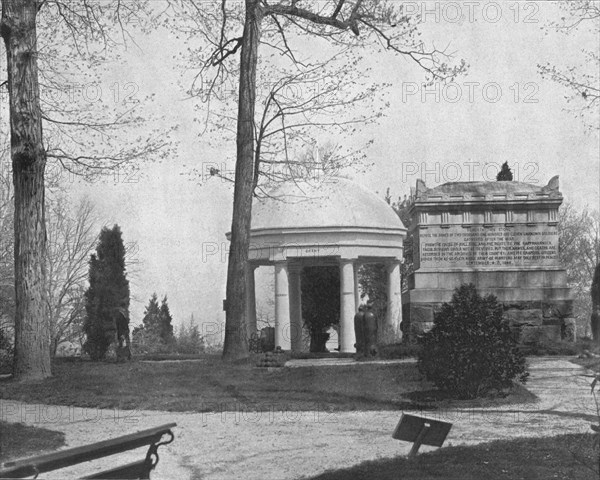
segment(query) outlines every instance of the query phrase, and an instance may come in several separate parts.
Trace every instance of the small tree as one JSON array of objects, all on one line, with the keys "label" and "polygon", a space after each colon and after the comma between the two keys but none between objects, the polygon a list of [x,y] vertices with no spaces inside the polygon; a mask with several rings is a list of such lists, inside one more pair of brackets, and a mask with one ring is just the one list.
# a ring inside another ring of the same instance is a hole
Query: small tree
[{"label": "small tree", "polygon": [[494,389],[498,390],[511,386],[514,379],[525,382],[528,376],[524,355],[518,350],[516,340],[507,322],[502,318],[502,306],[492,294],[481,298],[473,284],[463,285],[456,289],[450,303],[445,303],[434,318],[434,327],[419,340],[423,348],[419,354],[419,370],[440,389],[447,391],[459,398],[474,398]]},{"label": "small tree", "polygon": [[508,162],[504,162],[501,167],[500,171],[497,175],[497,181],[512,181],[513,179],[513,175],[511,170],[508,164]]},{"label": "small tree", "polygon": [[166,294],[163,298],[160,308],[159,316],[160,320],[160,329],[159,334],[164,344],[172,342],[174,338],[173,331],[172,318],[168,304]]},{"label": "small tree", "polygon": [[205,344],[204,339],[200,333],[198,326],[195,322],[193,314],[192,314],[189,321],[189,326],[186,328],[185,324],[181,324],[177,338],[177,352],[183,354],[198,354],[204,352],[205,348]]},{"label": "small tree", "polygon": [[134,329],[134,333],[137,343],[143,338],[143,344],[149,347],[157,348],[161,345],[169,345],[173,346],[174,340],[172,321],[172,315],[171,317],[166,294],[159,307],[157,294],[153,293],[145,310],[143,320],[143,325]]},{"label": "small tree", "polygon": [[147,332],[152,332],[157,334],[160,330],[160,309],[156,293],[153,293],[150,299],[148,304],[145,309],[143,320],[143,329]]},{"label": "small tree", "polygon": [[124,339],[129,345],[129,303],[130,299],[129,282],[126,277],[125,266],[125,250],[119,225],[115,225],[112,229],[102,228],[95,254],[91,254],[89,274],[89,287],[85,295],[86,318],[84,324],[84,331],[86,335],[86,340],[83,347],[93,360],[100,360],[104,358],[111,343],[116,339],[120,342]]}]

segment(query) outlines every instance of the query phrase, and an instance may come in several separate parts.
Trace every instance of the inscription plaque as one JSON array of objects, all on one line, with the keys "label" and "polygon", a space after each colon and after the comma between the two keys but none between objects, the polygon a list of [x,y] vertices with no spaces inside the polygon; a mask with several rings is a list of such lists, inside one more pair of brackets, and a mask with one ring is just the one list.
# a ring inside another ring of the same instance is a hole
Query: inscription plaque
[{"label": "inscription plaque", "polygon": [[420,267],[442,268],[447,267],[486,267],[519,266],[558,266],[558,232],[555,227],[533,228],[524,226],[523,228],[502,226],[484,227],[475,226],[468,228],[458,226],[444,229],[430,229],[420,232],[419,241]]}]

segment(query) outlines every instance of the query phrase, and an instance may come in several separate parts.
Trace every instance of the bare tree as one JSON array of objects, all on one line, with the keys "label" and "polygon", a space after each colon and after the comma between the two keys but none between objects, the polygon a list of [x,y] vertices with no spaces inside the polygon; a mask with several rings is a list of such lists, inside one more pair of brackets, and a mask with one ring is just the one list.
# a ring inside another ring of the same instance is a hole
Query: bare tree
[{"label": "bare tree", "polygon": [[[111,26],[116,25],[124,41],[127,35],[121,27],[142,15],[147,2],[120,0],[83,0],[79,2],[64,0],[3,0],[0,33],[4,41],[7,75],[6,79],[0,78],[0,87],[8,90],[15,214],[14,219],[14,248],[16,307],[15,318],[15,355],[14,378],[20,380],[40,379],[51,375],[50,365],[49,312],[47,298],[45,192],[45,175],[48,158],[55,158],[62,166],[90,170],[115,167],[131,160],[141,159],[160,150],[165,144],[151,133],[145,138],[112,143],[108,131],[117,131],[126,125],[139,126],[139,119],[131,118],[127,112],[113,121],[99,120],[75,102],[52,101],[40,95],[42,85],[49,91],[62,91],[69,80],[63,73],[69,72],[76,59],[87,57],[92,64],[117,43]],[[90,145],[105,145],[109,147],[89,154]]]},{"label": "bare tree", "polygon": [[[428,73],[430,80],[451,78],[465,70],[464,62],[453,68],[443,61],[445,53],[434,48],[429,50],[417,39],[416,30],[419,19],[406,14],[401,3],[375,0],[330,0],[319,2],[296,0],[269,1],[265,0],[245,0],[241,10],[241,2],[222,0],[219,4],[211,5],[189,2],[190,8],[187,12],[193,19],[193,25],[188,28],[212,46],[202,60],[199,74],[209,96],[219,94],[217,87],[224,84],[237,86],[238,95],[235,136],[236,142],[235,183],[226,294],[226,327],[223,359],[243,358],[248,355],[245,313],[245,288],[252,202],[261,162],[264,156],[264,140],[270,136],[262,131],[264,126],[273,126],[272,132],[285,133],[288,120],[302,117],[302,98],[286,105],[280,104],[273,95],[267,95],[269,106],[262,111],[271,111],[276,122],[263,121],[256,119],[258,66],[260,56],[259,45],[269,46],[279,54],[279,59],[288,63],[299,72],[309,72],[316,62],[308,66],[292,47],[293,42],[317,42],[323,50],[371,47],[371,54],[378,50],[389,50],[413,61]],[[277,91],[278,82],[284,76],[275,76],[273,93]],[[354,66],[349,62],[345,73],[350,75]],[[306,125],[312,124],[315,119],[306,119]],[[184,8],[186,3],[173,2]]]},{"label": "bare tree", "polygon": [[598,120],[600,112],[600,52],[598,48],[598,35],[600,35],[600,5],[597,0],[570,0],[559,2],[562,14],[560,21],[550,23],[549,28],[568,35],[577,30],[588,29],[595,44],[582,49],[583,57],[579,59],[579,65],[573,64],[561,68],[549,63],[537,65],[542,76],[550,79],[566,87],[570,93],[567,98],[569,102],[577,105],[577,115],[583,119],[589,129],[600,129],[600,124]]},{"label": "bare tree", "polygon": [[51,345],[51,354],[55,356],[58,345],[62,342],[77,337],[81,328],[80,322],[85,311],[84,293],[87,285],[88,261],[97,241],[99,228],[93,206],[88,199],[82,199],[73,212],[70,208],[62,194],[51,201],[47,212],[48,250],[47,264],[48,268],[47,291]]},{"label": "bare tree", "polygon": [[[71,209],[62,190],[56,190],[48,195],[46,217],[47,241],[46,262],[47,272],[46,295],[49,316],[48,327],[48,335],[51,340],[50,353],[55,356],[57,344],[79,334],[81,315],[83,311],[83,296],[87,282],[87,263],[96,241],[99,228],[93,205],[86,199],[81,200],[76,209]],[[0,175],[0,328],[6,329],[11,337],[14,332],[15,323],[14,272],[14,235],[13,231],[14,203],[10,170],[5,168]]]},{"label": "bare tree", "polygon": [[566,268],[568,284],[573,290],[575,302],[574,307],[574,312],[577,317],[588,319],[592,312],[592,307],[590,295],[590,289],[596,266],[600,261],[600,214],[596,211],[591,211],[586,208],[578,211],[573,204],[566,203],[561,206],[559,213],[559,253],[561,264]]}]

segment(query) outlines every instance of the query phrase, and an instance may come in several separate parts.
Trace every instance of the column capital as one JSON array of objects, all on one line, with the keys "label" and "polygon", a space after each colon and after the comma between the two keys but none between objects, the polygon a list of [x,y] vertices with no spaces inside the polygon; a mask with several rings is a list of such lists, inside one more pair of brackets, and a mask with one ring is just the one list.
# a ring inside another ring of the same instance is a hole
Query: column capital
[{"label": "column capital", "polygon": [[353,265],[358,263],[358,259],[356,258],[340,258],[339,261],[340,265],[351,264],[349,263],[353,264]]},{"label": "column capital", "polygon": [[395,259],[391,259],[384,262],[384,264],[388,269],[391,268],[402,265],[404,263],[403,259],[399,259],[397,258]]}]

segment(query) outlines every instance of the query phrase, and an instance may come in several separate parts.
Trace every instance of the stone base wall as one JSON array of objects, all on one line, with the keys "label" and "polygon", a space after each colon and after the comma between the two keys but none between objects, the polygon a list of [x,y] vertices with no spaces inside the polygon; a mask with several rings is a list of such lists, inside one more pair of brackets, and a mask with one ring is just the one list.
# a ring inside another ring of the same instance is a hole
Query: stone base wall
[{"label": "stone base wall", "polygon": [[[508,320],[512,328],[522,343],[543,343],[562,340],[575,341],[575,320],[572,316],[572,300],[563,300],[523,301],[501,302],[504,310],[503,317]],[[420,303],[412,302],[403,304],[403,322],[402,329],[406,337],[412,338],[431,329],[434,323],[434,313],[441,308],[443,302],[426,302]]]},{"label": "stone base wall", "polygon": [[489,271],[440,271],[436,272],[424,271],[416,271],[409,279],[409,290],[402,294],[404,326],[402,331],[410,337],[429,330],[433,326],[434,314],[445,302],[450,302],[456,288],[465,283],[474,283],[482,297],[492,293],[503,306],[504,315],[522,343],[539,343],[569,339],[575,340],[575,331],[572,293],[566,285],[566,272],[562,269],[552,269]]}]

